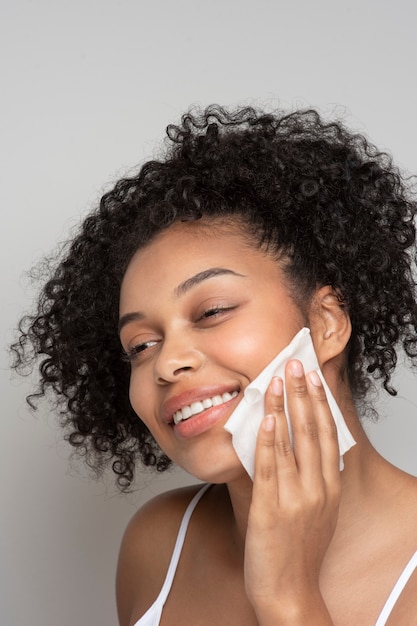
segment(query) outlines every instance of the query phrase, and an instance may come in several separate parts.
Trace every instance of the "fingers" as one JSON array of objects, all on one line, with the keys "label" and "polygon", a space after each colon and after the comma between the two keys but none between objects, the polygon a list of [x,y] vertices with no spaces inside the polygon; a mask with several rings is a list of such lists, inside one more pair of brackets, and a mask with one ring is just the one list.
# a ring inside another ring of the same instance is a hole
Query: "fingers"
[{"label": "fingers", "polygon": [[286,367],[286,386],[288,411],[292,425],[294,453],[299,471],[305,483],[313,487],[315,482],[323,477],[327,482],[339,476],[339,453],[336,427],[326,396],[322,382],[317,372],[313,371],[305,375],[301,363],[297,361],[291,361]]},{"label": "fingers", "polygon": [[318,436],[318,441],[320,445],[320,455],[321,469],[323,476],[328,483],[335,480],[340,481],[340,453],[339,449],[337,428],[330,409],[322,382],[319,375],[315,370],[307,374],[307,382],[312,410],[315,417]]},{"label": "fingers", "polygon": [[[318,427],[309,392],[309,389],[302,365],[299,361],[294,360],[288,363],[286,369],[286,385],[288,413],[290,417],[292,426],[294,453],[297,460],[297,466],[301,475],[305,474],[306,482],[312,484],[316,476],[316,472],[312,472],[310,468],[321,469],[321,457],[319,441]],[[307,467],[310,469],[307,473]]]},{"label": "fingers", "polygon": [[[245,548],[245,579],[249,596],[265,604],[264,600],[269,597],[275,602],[277,589],[284,590],[284,596],[294,594],[294,584],[297,598],[307,590],[312,589],[312,596],[316,597],[319,584],[318,574],[335,529],[338,511],[340,487],[339,458],[336,429],[322,383],[316,372],[305,374],[300,362],[292,361],[287,364],[285,379],[287,411],[284,402],[283,381],[277,377],[272,380],[265,397],[265,416],[258,433],[252,499],[249,514]],[[287,414],[292,426],[292,439],[287,420]]]},{"label": "fingers", "polygon": [[256,488],[261,489],[265,498],[276,497],[279,491],[279,498],[290,497],[299,479],[307,491],[315,492],[323,483],[335,486],[335,493],[340,479],[339,470],[339,455],[337,431],[322,382],[317,372],[313,371],[305,375],[302,365],[298,360],[292,360],[286,366],[286,377],[287,410],[291,424],[292,440],[290,434],[284,404],[283,383],[281,379],[275,377],[268,388],[265,399],[265,408],[266,416],[259,431],[255,463]]},{"label": "fingers", "polygon": [[288,479],[297,473],[297,469],[292,447],[284,406],[283,380],[274,376],[267,391],[265,401],[265,408],[266,414],[258,433],[255,462],[254,498],[268,506],[278,498],[278,490],[277,475],[286,474]]}]

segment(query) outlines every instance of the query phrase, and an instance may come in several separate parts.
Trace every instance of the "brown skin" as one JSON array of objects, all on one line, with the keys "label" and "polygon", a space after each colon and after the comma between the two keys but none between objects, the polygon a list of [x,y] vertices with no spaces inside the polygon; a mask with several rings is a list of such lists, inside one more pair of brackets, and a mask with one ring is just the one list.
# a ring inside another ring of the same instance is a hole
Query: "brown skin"
[{"label": "brown skin", "polygon": [[[344,626],[373,625],[400,572],[417,547],[417,480],[389,464],[373,449],[360,426],[344,372],[344,353],[351,331],[349,316],[329,286],[317,290],[306,313],[294,304],[276,260],[249,246],[235,228],[223,226],[212,238],[200,225],[188,224],[172,227],[134,257],[127,271],[121,292],[120,315],[140,311],[146,315],[127,324],[120,335],[125,350],[146,341],[145,351],[132,364],[131,403],[164,449],[176,462],[201,479],[215,483],[203,497],[192,516],[176,576],[162,615],[161,624],[268,626]],[[288,363],[285,381],[294,436],[294,448],[290,448],[280,380],[270,385],[265,402],[265,414],[273,418],[265,420],[258,436],[254,484],[247,476],[234,453],[229,436],[222,427],[236,403],[219,410],[214,425],[196,437],[178,438],[170,425],[160,419],[167,402],[178,394],[196,393],[207,385],[224,385],[239,389],[238,401],[244,388],[303,325],[309,325],[321,368],[357,443],[345,456],[345,470],[340,474],[335,430],[323,389],[312,376],[296,372],[297,362]],[[192,487],[165,494],[146,504],[131,520],[122,542],[117,578],[117,595],[120,626],[132,626],[156,599],[163,583],[184,510],[198,488]],[[417,575],[413,576],[387,624],[411,626],[417,622]],[[177,298],[172,295],[176,286],[207,267],[228,267],[246,278],[223,276],[208,279]],[[234,310],[201,320],[201,311],[219,305],[234,305]]]}]

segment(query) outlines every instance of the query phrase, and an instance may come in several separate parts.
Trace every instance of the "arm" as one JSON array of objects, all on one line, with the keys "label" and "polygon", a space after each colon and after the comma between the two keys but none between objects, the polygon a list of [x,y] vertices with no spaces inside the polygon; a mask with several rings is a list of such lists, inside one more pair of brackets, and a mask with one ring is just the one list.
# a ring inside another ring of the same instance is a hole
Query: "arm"
[{"label": "arm", "polygon": [[293,361],[286,367],[286,385],[289,411],[293,430],[293,446],[291,446],[284,408],[283,385],[280,379],[273,379],[266,396],[266,415],[258,435],[252,503],[250,510],[245,549],[245,581],[247,593],[262,626],[332,626],[332,621],[321,595],[319,584],[320,569],[336,525],[340,493],[339,453],[336,428],[319,378],[310,373],[306,378],[299,363]]}]

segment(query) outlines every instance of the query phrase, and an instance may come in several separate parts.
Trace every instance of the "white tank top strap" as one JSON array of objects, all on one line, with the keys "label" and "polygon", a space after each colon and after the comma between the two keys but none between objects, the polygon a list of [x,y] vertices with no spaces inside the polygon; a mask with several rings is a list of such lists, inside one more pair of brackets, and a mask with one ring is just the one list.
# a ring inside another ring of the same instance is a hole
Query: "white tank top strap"
[{"label": "white tank top strap", "polygon": [[412,575],[417,568],[417,551],[416,551],[406,566],[398,579],[387,600],[380,614],[375,626],[385,626],[386,623],[401,593]]},{"label": "white tank top strap", "polygon": [[194,496],[187,507],[183,516],[172,555],[165,580],[158,596],[154,602],[140,619],[136,622],[134,626],[158,626],[164,605],[171,589],[183,546],[187,530],[191,516],[198,503],[204,494],[211,485],[206,483]]}]

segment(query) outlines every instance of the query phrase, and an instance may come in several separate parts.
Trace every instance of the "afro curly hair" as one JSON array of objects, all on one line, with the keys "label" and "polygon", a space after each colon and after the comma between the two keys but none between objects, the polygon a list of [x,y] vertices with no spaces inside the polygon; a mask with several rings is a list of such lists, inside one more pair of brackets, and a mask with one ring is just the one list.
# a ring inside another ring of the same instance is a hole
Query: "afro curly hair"
[{"label": "afro curly hair", "polygon": [[130,366],[123,357],[118,335],[118,307],[120,286],[128,263],[135,252],[176,221],[227,218],[244,225],[254,241],[286,256],[288,276],[299,293],[311,294],[316,287],[330,284],[341,297],[353,322],[346,367],[354,396],[363,399],[372,379],[380,379],[387,392],[395,394],[390,382],[400,348],[412,359],[417,356],[417,309],[415,297],[415,215],[417,206],[414,185],[397,170],[389,155],[378,151],[365,137],[348,131],[341,121],[325,122],[315,110],[266,113],[250,107],[229,111],[213,104],[203,111],[193,110],[183,116],[180,124],[168,126],[164,158],[145,163],[136,176],[120,180],[101,200],[99,207],[86,218],[77,236],[67,245],[41,290],[35,313],[21,319],[18,340],[13,344],[14,366],[19,372],[39,359],[40,386],[28,399],[31,404],[51,390],[57,401],[69,442],[85,455],[89,465],[99,471],[111,461],[120,489],[130,488],[137,459],[163,472],[171,463],[130,406],[128,393]]}]

